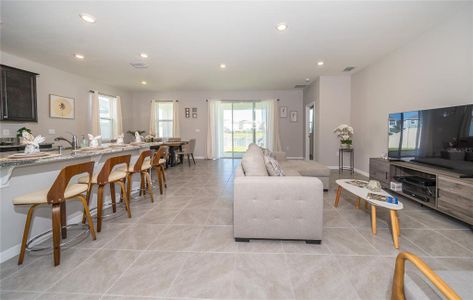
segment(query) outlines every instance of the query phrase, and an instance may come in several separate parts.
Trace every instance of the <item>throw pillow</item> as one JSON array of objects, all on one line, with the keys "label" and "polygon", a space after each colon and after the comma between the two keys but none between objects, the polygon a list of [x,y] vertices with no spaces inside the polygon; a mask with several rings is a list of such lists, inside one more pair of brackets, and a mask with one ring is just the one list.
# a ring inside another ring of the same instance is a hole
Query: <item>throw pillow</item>
[{"label": "throw pillow", "polygon": [[241,164],[244,172],[246,176],[269,176],[265,165],[263,152],[260,147],[255,144],[250,144],[245,154],[242,159]]},{"label": "throw pillow", "polygon": [[265,156],[264,159],[266,168],[270,176],[285,176],[285,174],[278,161],[271,157],[267,156]]},{"label": "throw pillow", "polygon": [[266,148],[261,148],[263,152],[263,155],[266,156],[273,157],[273,155],[272,151]]}]

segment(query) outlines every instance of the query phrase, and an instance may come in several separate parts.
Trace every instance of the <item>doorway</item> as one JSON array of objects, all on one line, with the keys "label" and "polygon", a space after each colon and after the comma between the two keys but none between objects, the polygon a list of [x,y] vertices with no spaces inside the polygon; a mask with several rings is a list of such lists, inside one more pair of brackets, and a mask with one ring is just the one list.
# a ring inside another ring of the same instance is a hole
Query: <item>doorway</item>
[{"label": "doorway", "polygon": [[306,105],[306,150],[306,160],[314,160],[314,130],[315,122],[314,124],[315,112],[315,103],[311,103],[311,104]]},{"label": "doorway", "polygon": [[254,143],[262,147],[267,147],[268,142],[267,137],[267,118],[268,110],[265,103],[260,101],[222,101],[221,110],[220,114],[222,117],[220,124],[220,130],[218,130],[221,134],[220,139],[220,157],[227,158],[241,158],[246,151],[249,144]]}]

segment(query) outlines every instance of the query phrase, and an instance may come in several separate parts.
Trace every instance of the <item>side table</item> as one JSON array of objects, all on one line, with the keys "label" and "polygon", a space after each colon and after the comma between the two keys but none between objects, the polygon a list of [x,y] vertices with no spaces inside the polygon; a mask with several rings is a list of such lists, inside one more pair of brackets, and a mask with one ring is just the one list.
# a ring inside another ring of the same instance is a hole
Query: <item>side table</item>
[{"label": "side table", "polygon": [[[352,175],[354,172],[354,149],[352,148],[340,148],[339,151],[339,174],[345,170],[347,170],[351,172]],[[349,153],[349,166],[345,166],[344,163],[344,155],[345,153]]]}]

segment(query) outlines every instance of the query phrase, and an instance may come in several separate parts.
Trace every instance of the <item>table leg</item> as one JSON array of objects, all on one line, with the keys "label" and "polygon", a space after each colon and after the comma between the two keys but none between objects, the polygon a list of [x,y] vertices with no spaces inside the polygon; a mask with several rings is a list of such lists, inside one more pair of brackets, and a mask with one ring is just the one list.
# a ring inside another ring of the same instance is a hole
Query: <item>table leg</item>
[{"label": "table leg", "polygon": [[394,246],[397,249],[399,249],[399,243],[398,239],[399,237],[399,233],[397,221],[396,211],[394,210],[390,210],[390,214],[392,230],[392,234]]},{"label": "table leg", "polygon": [[359,209],[360,208],[360,204],[361,200],[359,196],[355,201],[355,208]]},{"label": "table leg", "polygon": [[371,220],[372,234],[375,235],[376,235],[377,231],[376,214],[376,207],[375,205],[371,205]]},{"label": "table leg", "polygon": [[342,193],[342,189],[343,190],[341,186],[338,186],[336,193],[336,197],[334,207],[338,207],[339,202],[341,193]]},{"label": "table leg", "polygon": [[398,233],[398,236],[400,236],[400,227],[399,218],[397,212],[398,211],[395,211],[396,219],[396,225]]},{"label": "table leg", "polygon": [[368,209],[368,203],[365,199],[365,209]]}]

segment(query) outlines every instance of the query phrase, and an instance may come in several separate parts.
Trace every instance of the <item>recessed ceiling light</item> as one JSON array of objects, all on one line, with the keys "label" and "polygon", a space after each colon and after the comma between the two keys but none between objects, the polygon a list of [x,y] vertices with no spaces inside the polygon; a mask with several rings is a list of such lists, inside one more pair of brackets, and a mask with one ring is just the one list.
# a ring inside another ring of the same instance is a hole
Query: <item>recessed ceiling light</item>
[{"label": "recessed ceiling light", "polygon": [[324,62],[322,61],[320,61],[318,62],[317,63],[318,66],[323,66],[324,64]]},{"label": "recessed ceiling light", "polygon": [[85,58],[84,55],[76,53],[75,55],[74,53],[74,57],[77,59],[82,60]]},{"label": "recessed ceiling light", "polygon": [[220,68],[222,69],[226,69],[226,64],[222,64],[224,63],[220,64]]},{"label": "recessed ceiling light", "polygon": [[94,23],[96,22],[96,18],[93,16],[89,14],[83,13],[82,13],[79,15],[82,20],[88,23]]},{"label": "recessed ceiling light", "polygon": [[285,31],[287,28],[288,27],[286,23],[281,23],[277,25],[276,28],[278,31]]},{"label": "recessed ceiling light", "polygon": [[141,81],[142,86],[143,85],[146,85],[147,83],[147,81]]},{"label": "recessed ceiling light", "polygon": [[142,53],[141,52],[140,57],[144,58],[148,58],[148,54],[144,53]]}]

